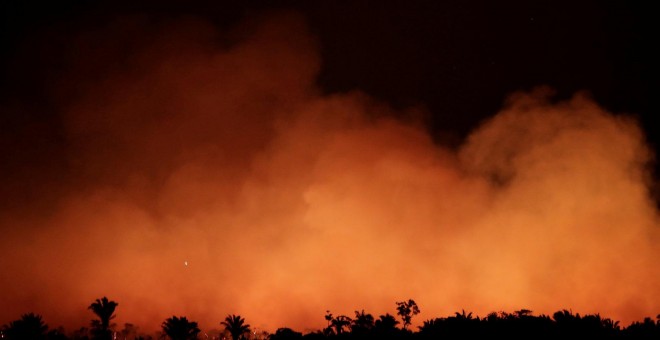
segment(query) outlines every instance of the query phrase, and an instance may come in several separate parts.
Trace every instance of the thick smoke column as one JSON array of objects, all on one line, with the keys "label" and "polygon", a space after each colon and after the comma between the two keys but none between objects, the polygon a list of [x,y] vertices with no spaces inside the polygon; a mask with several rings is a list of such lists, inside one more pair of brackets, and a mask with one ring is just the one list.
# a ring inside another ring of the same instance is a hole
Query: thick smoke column
[{"label": "thick smoke column", "polygon": [[606,112],[583,94],[555,104],[548,89],[512,95],[503,110],[474,131],[457,151],[434,143],[414,111],[400,113],[360,93],[322,95],[313,83],[320,66],[316,43],[300,17],[287,13],[251,21],[228,33],[217,33],[212,26],[200,22],[150,23],[139,18],[126,19],[93,34],[78,36],[74,47],[80,56],[52,93],[64,97],[59,118],[65,138],[66,189],[38,177],[23,182],[52,197],[44,211],[28,205],[0,214],[0,269],[0,323],[5,323],[28,311],[40,312],[51,326],[80,327],[92,317],[86,306],[103,295],[119,302],[117,323],[131,322],[155,330],[166,317],[184,314],[206,328],[215,328],[227,313],[238,313],[259,328],[293,327],[299,329],[323,327],[325,309],[347,314],[359,308],[375,314],[394,313],[394,302],[413,297],[422,307],[421,319],[443,316],[463,308],[481,315],[492,311],[526,309],[548,314],[566,307],[582,313],[598,313],[628,323],[660,311],[660,278],[657,212],[647,192],[650,181],[645,166],[653,158],[634,120]]}]

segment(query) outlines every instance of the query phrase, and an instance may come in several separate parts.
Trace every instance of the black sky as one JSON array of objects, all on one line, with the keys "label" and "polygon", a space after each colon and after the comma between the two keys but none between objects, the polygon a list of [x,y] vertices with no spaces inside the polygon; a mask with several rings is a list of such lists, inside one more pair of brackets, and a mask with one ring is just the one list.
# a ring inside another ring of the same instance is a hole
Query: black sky
[{"label": "black sky", "polygon": [[[654,29],[651,6],[633,2],[569,1],[387,1],[383,2],[363,1],[193,1],[189,2],[161,1],[119,2],[63,1],[48,3],[36,2],[3,3],[1,22],[0,90],[3,176],[40,167],[64,167],[55,155],[65,149],[54,117],[61,98],[53,98],[48,90],[68,73],[63,57],[51,52],[67,44],[69,38],[81,32],[90,31],[122,15],[143,14],[155,19],[188,16],[205,18],[221,28],[229,27],[252,15],[275,9],[295,9],[307,16],[312,31],[319,39],[323,65],[317,80],[323,91],[329,93],[361,90],[396,107],[423,105],[430,111],[429,129],[439,141],[456,145],[476,124],[497,112],[508,94],[542,85],[550,86],[558,92],[557,99],[569,97],[577,91],[587,91],[600,104],[612,112],[632,114],[638,116],[653,147],[657,149],[659,129],[652,122],[658,105],[651,97],[657,81],[650,72],[656,59]],[[43,164],[28,164],[36,159],[42,159]]]}]

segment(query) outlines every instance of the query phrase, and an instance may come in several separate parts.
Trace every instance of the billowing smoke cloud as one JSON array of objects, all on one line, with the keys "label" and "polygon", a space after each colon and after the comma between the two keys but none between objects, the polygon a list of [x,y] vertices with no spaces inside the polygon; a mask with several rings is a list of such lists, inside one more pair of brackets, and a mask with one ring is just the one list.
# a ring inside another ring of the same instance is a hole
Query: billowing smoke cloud
[{"label": "billowing smoke cloud", "polygon": [[660,278],[657,212],[648,195],[647,163],[653,158],[634,120],[606,112],[583,94],[557,104],[548,89],[512,95],[503,110],[472,132],[458,151],[434,143],[414,111],[399,113],[361,93],[322,95],[313,83],[321,63],[315,42],[301,18],[287,13],[255,20],[227,33],[217,33],[212,26],[195,21],[163,24],[130,18],[76,39],[72,71],[53,92],[64,97],[59,118],[65,139],[65,190],[35,176],[29,181],[46,195],[57,193],[44,210],[29,214],[6,211],[1,215],[0,264],[0,320],[4,323],[30,311],[41,313],[51,326],[81,327],[94,316],[85,307],[103,295],[119,302],[116,323],[132,322],[145,329],[157,329],[164,318],[183,314],[207,329],[216,327],[228,312],[243,315],[251,325],[272,331],[277,327],[321,328],[326,310],[349,315],[359,308],[375,314],[395,313],[394,302],[413,297],[423,309],[418,319],[445,316],[461,308],[482,315],[492,311],[511,311],[523,308],[547,314],[564,308],[583,313],[599,313],[626,323],[660,312]]}]

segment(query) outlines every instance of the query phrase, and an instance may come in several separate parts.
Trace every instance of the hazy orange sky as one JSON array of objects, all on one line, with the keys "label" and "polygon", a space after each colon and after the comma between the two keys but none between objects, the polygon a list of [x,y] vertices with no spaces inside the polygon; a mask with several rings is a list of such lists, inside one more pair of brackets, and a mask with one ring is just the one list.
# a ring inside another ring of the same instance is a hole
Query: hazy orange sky
[{"label": "hazy orange sky", "polygon": [[[52,328],[63,324],[69,331],[86,325],[93,316],[86,306],[103,295],[118,302],[116,324],[131,322],[146,330],[156,330],[165,318],[178,314],[199,322],[203,329],[216,328],[227,313],[241,314],[252,326],[271,331],[284,326],[303,331],[323,327],[325,310],[348,315],[361,308],[376,315],[395,312],[395,302],[414,298],[422,310],[413,323],[466,309],[482,316],[493,311],[531,310],[538,315],[565,309],[610,317],[624,324],[660,313],[659,221],[656,206],[648,192],[654,181],[647,165],[655,156],[634,117],[610,113],[584,93],[576,93],[567,100],[554,100],[553,88],[541,86],[502,98],[502,108],[473,129],[458,147],[435,142],[423,124],[429,113],[423,106],[395,108],[358,90],[327,94],[314,82],[322,65],[318,41],[301,15],[291,11],[258,16],[225,31],[197,18],[152,23],[139,16],[121,18],[94,32],[77,34],[64,51],[75,72],[54,81],[48,92],[59,98],[57,120],[66,144],[65,159],[49,173],[18,171],[2,181],[4,195],[20,202],[0,212],[0,324],[4,324],[28,312],[40,313]],[[80,76],[103,60],[114,60],[96,77]],[[39,193],[39,201],[20,201],[22,190]]]}]

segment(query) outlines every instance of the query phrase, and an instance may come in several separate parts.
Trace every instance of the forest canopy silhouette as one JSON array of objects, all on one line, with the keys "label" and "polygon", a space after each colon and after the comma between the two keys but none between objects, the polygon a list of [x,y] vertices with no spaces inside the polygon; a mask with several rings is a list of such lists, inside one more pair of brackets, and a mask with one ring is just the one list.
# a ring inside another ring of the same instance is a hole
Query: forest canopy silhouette
[{"label": "forest canopy silhouette", "polygon": [[[9,324],[26,310],[25,323],[40,325],[39,320],[71,330],[86,326],[91,311],[99,317],[89,336],[101,337],[129,322],[147,332],[157,331],[169,317],[172,325],[185,324],[188,336],[219,325],[228,316],[246,317],[251,329],[271,330],[286,326],[299,332],[326,327],[322,314],[329,309],[332,334],[371,331],[372,318],[353,316],[352,310],[394,312],[392,302],[407,295],[425,303],[419,313],[405,302],[400,310],[412,312],[410,321],[373,315],[373,328],[397,329],[397,334],[422,333],[415,321],[428,320],[427,331],[440,333],[460,322],[475,322],[475,329],[525,321],[556,330],[562,325],[553,312],[569,310],[558,317],[604,327],[600,313],[625,325],[638,321],[650,328],[660,308],[660,232],[657,209],[649,193],[654,180],[648,170],[655,157],[635,117],[606,110],[585,92],[561,99],[546,85],[509,95],[500,110],[477,126],[457,145],[446,145],[431,136],[425,124],[429,113],[422,105],[397,109],[358,90],[328,94],[315,82],[322,65],[319,43],[300,14],[280,11],[252,17],[225,30],[198,18],[156,19],[135,15],[95,23],[91,30],[68,32],[36,43],[57,67],[44,73],[43,98],[51,107],[47,118],[30,120],[32,101],[3,102],[0,110],[15,114],[18,128],[2,138],[0,237],[0,322]],[[112,303],[101,300],[88,310],[84,308],[100,291],[121,302],[122,311],[112,320]],[[514,312],[527,307],[538,315]]]},{"label": "forest canopy silhouette", "polygon": [[249,340],[340,339],[449,339],[462,338],[503,337],[511,339],[564,339],[568,338],[599,339],[650,339],[660,337],[660,314],[654,319],[647,317],[623,327],[616,321],[597,314],[581,315],[565,309],[556,312],[552,315],[534,315],[532,310],[522,309],[511,312],[492,312],[481,318],[463,310],[452,315],[427,319],[414,330],[409,328],[412,318],[420,313],[420,308],[413,299],[396,302],[396,317],[387,313],[376,318],[363,310],[354,312],[356,316],[334,315],[328,309],[325,316],[327,327],[320,329],[300,332],[288,327],[279,327],[273,332],[252,328],[242,316],[233,314],[228,315],[219,324],[222,328],[203,330],[198,327],[198,323],[183,316],[172,316],[163,321],[160,331],[150,334],[141,331],[137,325],[126,323],[122,329],[108,322],[115,317],[114,313],[118,303],[104,297],[92,303],[89,308],[98,318],[91,321],[91,328],[83,327],[68,334],[62,327],[50,329],[41,316],[33,313],[23,314],[20,319],[11,322],[0,329],[0,337],[9,340],[126,339],[166,339],[175,340],[218,339]]}]

